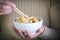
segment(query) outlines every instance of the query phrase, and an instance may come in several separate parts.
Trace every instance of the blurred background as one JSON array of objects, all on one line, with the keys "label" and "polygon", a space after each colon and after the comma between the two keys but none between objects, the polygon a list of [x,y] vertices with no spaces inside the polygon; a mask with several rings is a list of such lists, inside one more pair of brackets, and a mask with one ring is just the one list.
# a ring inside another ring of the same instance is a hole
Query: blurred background
[{"label": "blurred background", "polygon": [[[18,9],[19,9],[23,12],[28,15],[40,17],[42,17],[44,21],[44,23],[42,24],[46,25],[46,26],[56,30],[60,30],[60,0],[12,0],[10,1],[15,2],[16,5]],[[0,25],[1,33],[3,34],[1,34],[3,38],[8,39],[20,39],[20,37],[14,32],[12,28],[13,26],[13,19],[14,19],[20,15],[16,14],[17,13],[13,11],[12,14],[6,15],[1,15],[0,18]]]}]

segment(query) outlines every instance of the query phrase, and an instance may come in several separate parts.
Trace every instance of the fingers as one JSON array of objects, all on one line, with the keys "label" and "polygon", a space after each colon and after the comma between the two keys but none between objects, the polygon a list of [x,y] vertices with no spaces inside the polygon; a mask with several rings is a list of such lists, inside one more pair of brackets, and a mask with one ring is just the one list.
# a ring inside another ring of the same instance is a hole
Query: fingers
[{"label": "fingers", "polygon": [[44,27],[39,28],[36,32],[38,32],[42,33],[44,31]]},{"label": "fingers", "polygon": [[12,11],[13,7],[17,7],[16,6],[14,3],[7,0],[3,1],[4,0],[0,1],[1,5],[0,3],[0,15],[6,14],[10,14]]},{"label": "fingers", "polygon": [[15,27],[13,27],[14,31],[22,38],[24,39],[25,37],[20,29],[17,30]]},{"label": "fingers", "polygon": [[8,5],[2,5],[2,9],[7,10],[11,9],[12,8]]},{"label": "fingers", "polygon": [[27,35],[27,37],[32,38],[32,37],[31,33],[27,30],[25,31]]},{"label": "fingers", "polygon": [[1,4],[10,5],[12,7],[16,7],[15,3],[13,2],[8,1],[10,0],[4,0],[0,1]]},{"label": "fingers", "polygon": [[[33,39],[37,37],[38,36],[43,33],[44,29],[44,27],[42,27],[38,29],[36,33],[37,34],[32,35],[28,30],[25,31],[27,35],[26,36],[31,39]],[[19,28],[17,31],[15,27],[13,27],[14,31],[20,36],[21,36],[21,38],[25,39],[25,35],[23,33]]]},{"label": "fingers", "polygon": [[18,34],[23,38],[25,38],[25,37],[19,28],[18,30]]},{"label": "fingers", "polygon": [[2,8],[3,11],[1,12],[7,13],[11,13],[12,12],[12,8],[11,7],[7,5],[3,5]]},{"label": "fingers", "polygon": [[37,33],[33,35],[28,31],[26,31],[27,35],[28,38],[32,39],[37,37],[40,33]]},{"label": "fingers", "polygon": [[42,27],[38,29],[36,33],[37,34],[31,35],[31,33],[30,32],[26,30],[27,36],[31,39],[36,38],[38,36],[43,33],[44,29],[44,27]]},{"label": "fingers", "polygon": [[6,5],[1,5],[2,7],[0,10],[0,15],[7,14],[11,13],[12,12],[12,8],[10,6]]},{"label": "fingers", "polygon": [[12,7],[16,7],[15,3],[14,2],[6,1],[5,4],[10,5]]}]

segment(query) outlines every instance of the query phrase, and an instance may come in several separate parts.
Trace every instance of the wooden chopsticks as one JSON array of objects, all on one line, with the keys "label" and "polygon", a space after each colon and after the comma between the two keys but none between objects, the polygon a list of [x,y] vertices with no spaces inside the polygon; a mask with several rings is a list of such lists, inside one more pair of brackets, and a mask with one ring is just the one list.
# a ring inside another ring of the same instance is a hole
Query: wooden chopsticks
[{"label": "wooden chopsticks", "polygon": [[13,10],[17,12],[19,15],[23,16],[27,17],[26,16],[22,11],[15,7]]}]

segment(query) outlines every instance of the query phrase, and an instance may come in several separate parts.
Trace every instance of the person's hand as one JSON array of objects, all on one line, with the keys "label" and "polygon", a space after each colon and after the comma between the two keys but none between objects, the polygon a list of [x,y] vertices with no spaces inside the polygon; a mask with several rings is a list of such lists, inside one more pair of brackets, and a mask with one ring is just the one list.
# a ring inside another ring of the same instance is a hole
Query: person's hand
[{"label": "person's hand", "polygon": [[0,15],[6,14],[10,14],[12,11],[13,7],[17,7],[16,6],[13,2],[11,2],[8,0],[0,0]]},{"label": "person's hand", "polygon": [[13,29],[22,39],[28,38],[31,39],[33,39],[37,37],[42,33],[43,33],[44,29],[44,27],[39,28],[36,32],[36,34],[32,35],[31,34],[28,30],[24,31],[28,34],[27,35],[23,35],[25,34],[19,29],[17,30],[14,26]]}]

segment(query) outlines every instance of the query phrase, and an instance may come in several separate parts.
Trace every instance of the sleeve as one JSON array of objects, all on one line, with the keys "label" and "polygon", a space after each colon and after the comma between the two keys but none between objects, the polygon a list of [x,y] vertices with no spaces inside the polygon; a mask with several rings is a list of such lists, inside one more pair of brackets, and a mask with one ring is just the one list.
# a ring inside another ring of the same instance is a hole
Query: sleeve
[{"label": "sleeve", "polygon": [[48,40],[56,40],[57,38],[57,32],[56,31],[45,26],[45,30],[40,36],[39,34],[39,39]]}]

